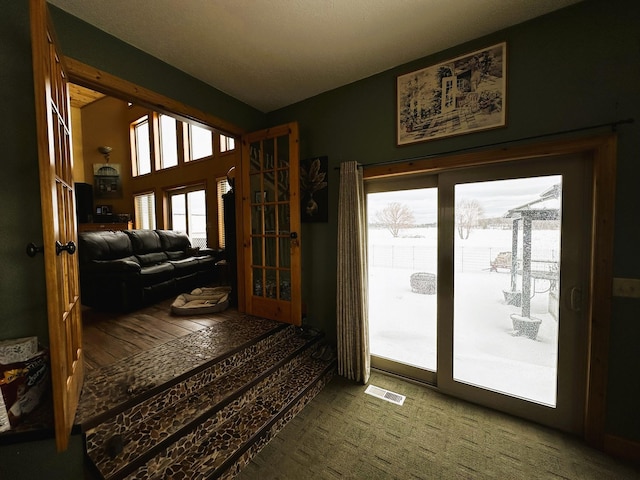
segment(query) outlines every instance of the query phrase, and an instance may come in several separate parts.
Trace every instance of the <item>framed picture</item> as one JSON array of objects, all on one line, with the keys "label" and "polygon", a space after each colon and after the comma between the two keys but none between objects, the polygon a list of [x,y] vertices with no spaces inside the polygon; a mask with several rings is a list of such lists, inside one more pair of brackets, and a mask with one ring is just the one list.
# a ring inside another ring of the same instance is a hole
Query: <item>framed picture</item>
[{"label": "framed picture", "polygon": [[313,158],[307,159],[300,161],[300,187],[301,209],[301,222],[328,222],[328,156],[321,156]]},{"label": "framed picture", "polygon": [[506,41],[499,44],[397,77],[397,145],[403,145],[483,130],[504,127],[506,123]]},{"label": "framed picture", "polygon": [[94,182],[94,193],[96,198],[122,198],[123,195],[121,181],[121,164],[107,163],[105,164],[93,164]]}]

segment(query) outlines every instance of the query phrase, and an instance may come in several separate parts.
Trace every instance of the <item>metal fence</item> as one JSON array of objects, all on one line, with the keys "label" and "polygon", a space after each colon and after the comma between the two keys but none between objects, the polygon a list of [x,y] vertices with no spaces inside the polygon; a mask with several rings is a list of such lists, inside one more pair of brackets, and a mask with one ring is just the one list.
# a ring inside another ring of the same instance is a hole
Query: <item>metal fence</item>
[{"label": "metal fence", "polygon": [[[389,245],[374,245],[369,247],[369,263],[371,267],[400,268],[405,268],[417,271],[437,271],[437,247],[431,247]],[[486,270],[490,270],[492,262],[500,252],[510,250],[503,247],[470,247],[456,247],[455,252],[455,272],[476,272]],[[534,258],[549,260],[556,260],[558,255],[556,250],[537,249],[534,253]]]}]

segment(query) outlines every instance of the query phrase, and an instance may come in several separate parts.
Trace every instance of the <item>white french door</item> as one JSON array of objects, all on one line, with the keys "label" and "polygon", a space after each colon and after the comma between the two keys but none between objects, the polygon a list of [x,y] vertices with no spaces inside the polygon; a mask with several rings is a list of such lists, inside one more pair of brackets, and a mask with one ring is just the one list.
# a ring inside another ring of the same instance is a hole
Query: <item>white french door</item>
[{"label": "white french door", "polygon": [[[471,168],[424,177],[409,176],[388,182],[371,182],[368,187],[370,286],[370,336],[372,365],[434,384],[444,392],[571,432],[580,432],[583,424],[586,372],[587,325],[581,312],[581,297],[587,269],[589,203],[584,161],[580,158],[558,158]],[[395,209],[405,213],[396,236],[391,233],[389,211]]]}]

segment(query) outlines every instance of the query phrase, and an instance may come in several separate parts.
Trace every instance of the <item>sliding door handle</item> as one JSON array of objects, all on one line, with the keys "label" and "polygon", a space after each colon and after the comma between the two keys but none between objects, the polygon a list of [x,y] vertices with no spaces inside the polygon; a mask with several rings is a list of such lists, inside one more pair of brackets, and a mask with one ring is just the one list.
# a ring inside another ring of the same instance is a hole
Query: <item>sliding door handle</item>
[{"label": "sliding door handle", "polygon": [[576,312],[580,312],[582,303],[582,293],[580,288],[576,287],[572,287],[570,293],[570,309]]}]

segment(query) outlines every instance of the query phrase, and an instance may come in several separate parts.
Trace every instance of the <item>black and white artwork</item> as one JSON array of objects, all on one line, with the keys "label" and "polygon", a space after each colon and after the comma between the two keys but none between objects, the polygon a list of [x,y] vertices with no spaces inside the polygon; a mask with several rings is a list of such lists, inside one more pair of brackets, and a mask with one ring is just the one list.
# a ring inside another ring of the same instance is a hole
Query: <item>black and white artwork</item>
[{"label": "black and white artwork", "polygon": [[506,126],[506,43],[502,43],[397,77],[397,145],[403,145],[484,130]]}]

